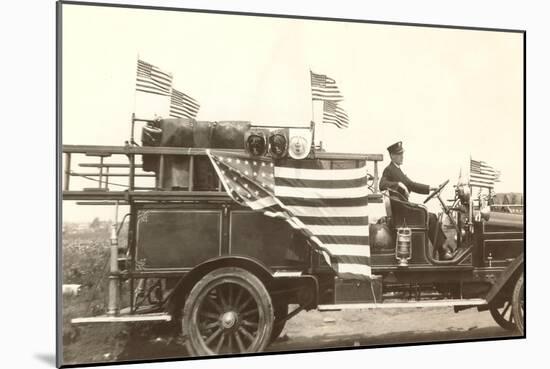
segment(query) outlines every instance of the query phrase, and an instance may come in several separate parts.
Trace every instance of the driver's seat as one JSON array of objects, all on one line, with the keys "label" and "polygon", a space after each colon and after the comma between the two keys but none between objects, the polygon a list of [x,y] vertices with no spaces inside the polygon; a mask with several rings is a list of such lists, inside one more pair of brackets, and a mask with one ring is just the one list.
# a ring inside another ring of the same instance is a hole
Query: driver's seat
[{"label": "driver's seat", "polygon": [[428,229],[428,213],[427,209],[424,205],[413,203],[408,201],[398,192],[388,188],[390,200],[389,199],[390,211],[387,215],[391,215],[393,227],[397,228],[405,226],[413,228],[421,228]]}]

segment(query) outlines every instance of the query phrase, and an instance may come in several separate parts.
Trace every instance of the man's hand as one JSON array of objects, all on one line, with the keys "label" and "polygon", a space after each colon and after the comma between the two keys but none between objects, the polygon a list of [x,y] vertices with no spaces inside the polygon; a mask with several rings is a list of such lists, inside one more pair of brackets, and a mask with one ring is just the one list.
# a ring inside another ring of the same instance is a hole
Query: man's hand
[{"label": "man's hand", "polygon": [[409,191],[406,186],[406,185],[401,182],[398,182],[398,187],[402,189],[403,190],[405,195],[408,197],[409,195]]},{"label": "man's hand", "polygon": [[439,187],[438,186],[434,187],[430,186],[429,189],[429,191],[434,191],[438,189]]}]

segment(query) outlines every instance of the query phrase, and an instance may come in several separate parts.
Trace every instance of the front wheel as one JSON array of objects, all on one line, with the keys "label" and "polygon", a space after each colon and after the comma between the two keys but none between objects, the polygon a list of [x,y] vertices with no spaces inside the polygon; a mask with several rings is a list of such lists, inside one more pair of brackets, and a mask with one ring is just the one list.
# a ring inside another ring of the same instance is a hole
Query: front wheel
[{"label": "front wheel", "polygon": [[524,336],[524,302],[525,298],[524,287],[524,276],[525,275],[521,274],[516,283],[513,291],[512,298],[512,309],[517,330]]},{"label": "front wheel", "polygon": [[496,323],[503,328],[509,331],[514,331],[516,328],[516,324],[515,324],[511,298],[508,296],[501,306],[490,306],[490,312]]},{"label": "front wheel", "polygon": [[182,333],[187,337],[186,344],[188,350],[191,355],[209,355],[254,352],[260,352],[269,344],[273,327],[274,313],[270,295],[261,281],[253,274],[243,269],[234,267],[228,267],[215,270],[203,277],[192,289],[184,305],[182,321]]}]

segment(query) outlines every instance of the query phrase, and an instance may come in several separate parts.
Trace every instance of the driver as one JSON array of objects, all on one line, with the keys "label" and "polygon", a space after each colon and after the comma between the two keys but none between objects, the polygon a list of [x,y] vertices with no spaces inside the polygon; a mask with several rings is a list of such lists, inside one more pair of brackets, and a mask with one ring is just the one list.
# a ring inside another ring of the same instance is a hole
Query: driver
[{"label": "driver", "polygon": [[[426,194],[437,189],[437,187],[431,187],[427,185],[415,182],[409,179],[403,172],[400,167],[403,162],[403,155],[404,151],[401,140],[387,148],[391,158],[391,162],[384,170],[379,184],[380,190],[391,190],[400,194],[407,202],[410,191],[421,194]],[[435,214],[429,212],[429,229],[428,236],[434,248],[438,252],[440,260],[449,260],[453,258],[452,250],[446,243],[446,237],[439,222]],[[434,240],[437,231],[437,240]]]}]

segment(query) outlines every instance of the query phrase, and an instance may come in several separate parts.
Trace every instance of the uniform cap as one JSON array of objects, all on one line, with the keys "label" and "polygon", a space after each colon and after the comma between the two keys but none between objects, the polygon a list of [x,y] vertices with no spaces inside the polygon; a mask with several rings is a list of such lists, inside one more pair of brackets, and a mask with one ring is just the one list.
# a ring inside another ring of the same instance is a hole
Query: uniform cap
[{"label": "uniform cap", "polygon": [[404,151],[401,140],[387,147],[388,152],[391,154],[400,154],[404,152]]}]

